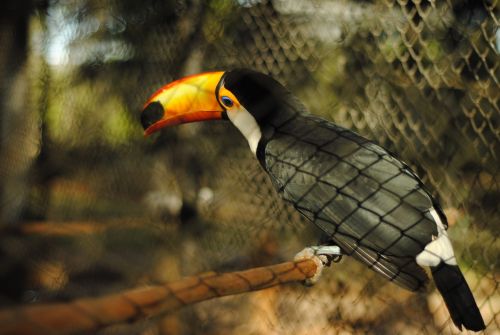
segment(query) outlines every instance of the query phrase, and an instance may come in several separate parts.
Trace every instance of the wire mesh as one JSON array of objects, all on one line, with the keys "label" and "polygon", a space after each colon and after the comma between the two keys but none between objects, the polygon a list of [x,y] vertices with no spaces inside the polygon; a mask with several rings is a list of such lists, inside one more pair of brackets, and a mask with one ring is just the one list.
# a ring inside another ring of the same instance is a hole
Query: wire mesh
[{"label": "wire mesh", "polygon": [[[239,0],[235,1],[83,1],[54,2],[31,19],[31,48],[28,62],[34,130],[22,134],[29,144],[31,171],[20,221],[42,220],[56,226],[62,221],[91,227],[83,233],[61,236],[50,232],[23,237],[7,235],[2,238],[5,272],[21,278],[18,296],[1,298],[4,306],[31,301],[51,301],[112,292],[141,283],[155,283],[209,270],[224,271],[271,264],[291,257],[305,245],[315,244],[320,233],[289,204],[282,201],[241,135],[229,124],[192,124],[166,130],[153,139],[143,140],[138,118],[142,105],[155,89],[186,74],[245,67],[272,75],[298,96],[312,113],[353,130],[395,153],[412,168],[444,208],[457,259],[478,303],[490,334],[498,332],[500,322],[499,267],[499,165],[500,146],[498,1],[436,1],[432,0],[324,1]],[[201,303],[162,320],[105,330],[103,334],[145,331],[162,334],[213,333],[354,333],[457,334],[442,299],[432,285],[423,295],[405,291],[346,256],[312,288],[296,286],[279,287],[252,294]],[[405,168],[395,164],[396,176],[404,176]],[[369,163],[345,171],[362,171]],[[373,152],[377,157],[387,159],[387,153]],[[344,196],[358,197],[344,189]]]}]

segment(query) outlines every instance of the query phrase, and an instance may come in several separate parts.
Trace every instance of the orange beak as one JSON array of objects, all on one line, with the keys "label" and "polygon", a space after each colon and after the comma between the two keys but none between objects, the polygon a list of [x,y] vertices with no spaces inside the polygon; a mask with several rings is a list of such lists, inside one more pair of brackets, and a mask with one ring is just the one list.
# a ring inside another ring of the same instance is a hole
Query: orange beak
[{"label": "orange beak", "polygon": [[216,94],[218,84],[224,72],[210,72],[190,76],[183,78],[166,85],[156,92],[148,101],[145,105],[141,115],[141,122],[145,131],[145,136],[148,136],[164,127],[171,126],[183,123],[222,119],[224,110],[218,101]]}]

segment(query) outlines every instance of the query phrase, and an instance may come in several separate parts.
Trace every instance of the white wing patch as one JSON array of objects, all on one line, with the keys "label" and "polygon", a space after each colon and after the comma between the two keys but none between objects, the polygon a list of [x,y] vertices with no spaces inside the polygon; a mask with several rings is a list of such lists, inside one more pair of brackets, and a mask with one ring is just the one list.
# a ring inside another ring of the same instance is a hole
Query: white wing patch
[{"label": "white wing patch", "polygon": [[427,244],[423,251],[416,256],[416,262],[421,266],[437,266],[442,261],[449,265],[457,265],[457,263],[450,240],[449,239],[445,227],[442,222],[435,208],[431,208],[429,212],[432,216],[437,226],[438,236],[431,242]]}]

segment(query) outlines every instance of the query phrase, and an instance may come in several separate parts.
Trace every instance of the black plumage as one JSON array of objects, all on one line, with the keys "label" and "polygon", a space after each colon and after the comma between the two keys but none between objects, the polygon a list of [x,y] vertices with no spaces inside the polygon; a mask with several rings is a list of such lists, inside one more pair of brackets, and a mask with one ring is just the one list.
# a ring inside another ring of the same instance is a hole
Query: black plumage
[{"label": "black plumage", "polygon": [[418,290],[426,283],[427,277],[422,268],[416,264],[415,258],[437,234],[436,224],[428,211],[433,205],[433,198],[424,188],[421,182],[408,167],[383,148],[353,132],[320,118],[308,114],[303,104],[275,80],[265,75],[246,70],[234,70],[223,77],[224,86],[236,95],[244,107],[255,117],[264,135],[259,143],[257,155],[263,167],[269,175],[278,193],[301,213],[325,232],[346,253],[352,255],[389,279],[410,290]]},{"label": "black plumage", "polygon": [[408,168],[382,148],[350,131],[318,118],[298,114],[286,122],[274,128],[274,135],[265,145],[265,168],[279,193],[306,217],[328,234],[347,254],[351,254],[391,280],[410,290],[419,290],[428,278],[423,271],[415,262],[415,258],[437,233],[436,225],[428,212],[432,204],[431,198]]},{"label": "black plumage", "polygon": [[452,319],[455,325],[462,330],[462,325],[467,329],[475,331],[479,331],[485,329],[485,325],[472,293],[463,275],[458,266],[452,266],[441,262],[437,267],[431,267],[432,275],[437,288],[443,297]]},{"label": "black plumage", "polygon": [[[258,145],[256,155],[281,197],[292,204],[304,216],[320,228],[347,254],[351,255],[388,279],[407,289],[415,291],[422,289],[429,279],[422,268],[416,261],[416,257],[447,228],[446,218],[440,206],[409,167],[385,149],[355,133],[326,120],[308,114],[301,102],[275,80],[262,74],[246,70],[236,70],[224,74],[222,81],[227,89],[233,93],[257,122],[262,135]],[[471,330],[480,330],[486,327],[470,290],[458,266],[446,264],[449,260],[438,254],[441,263],[431,269],[437,287],[443,296],[454,323],[461,329],[462,325]],[[435,211],[437,218],[432,216],[431,211]]]}]

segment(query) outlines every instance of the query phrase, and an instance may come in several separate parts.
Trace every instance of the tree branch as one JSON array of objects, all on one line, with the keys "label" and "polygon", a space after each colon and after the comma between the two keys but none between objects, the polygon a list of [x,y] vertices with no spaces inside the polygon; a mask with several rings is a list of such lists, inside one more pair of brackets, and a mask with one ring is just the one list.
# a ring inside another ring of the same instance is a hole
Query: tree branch
[{"label": "tree branch", "polygon": [[183,278],[179,280],[161,285],[150,286],[124,291],[120,293],[97,298],[84,298],[66,303],[32,305],[0,310],[0,334],[71,334],[85,332],[93,332],[108,326],[115,324],[134,321],[166,314],[175,311],[184,306],[214,298],[258,290],[290,282],[301,281],[314,276],[317,270],[317,265],[313,259],[307,259],[294,262],[287,262],[270,266],[223,274],[209,273]]}]

